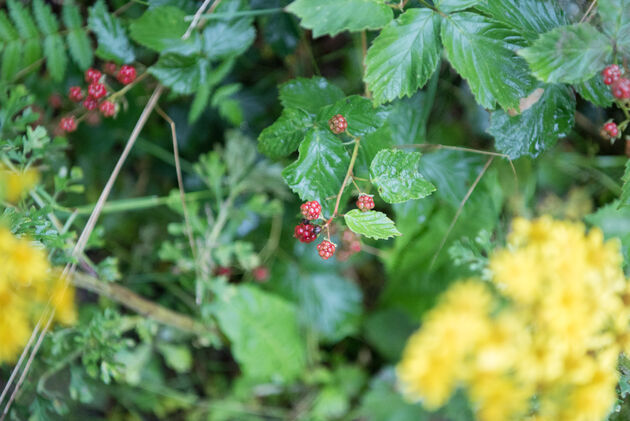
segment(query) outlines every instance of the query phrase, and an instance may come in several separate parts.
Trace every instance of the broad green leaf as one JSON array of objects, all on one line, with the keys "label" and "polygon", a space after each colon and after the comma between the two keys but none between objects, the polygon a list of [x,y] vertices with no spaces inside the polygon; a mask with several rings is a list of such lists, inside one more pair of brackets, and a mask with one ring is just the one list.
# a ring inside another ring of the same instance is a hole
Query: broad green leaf
[{"label": "broad green leaf", "polygon": [[540,34],[551,30],[559,26],[570,24],[557,0],[491,0],[482,2],[476,7],[507,26],[516,30],[526,38],[531,41],[535,40]]},{"label": "broad green leaf", "polygon": [[447,57],[457,72],[466,79],[475,98],[479,104],[488,109],[494,109],[497,101],[502,108],[517,108],[520,99],[530,94],[534,84],[533,80],[529,74],[526,63],[515,54],[515,50],[524,45],[524,40],[517,32],[487,17],[467,12],[463,12],[451,16],[443,21],[442,28],[442,39]]},{"label": "broad green leaf", "polygon": [[57,33],[59,30],[59,26],[56,18],[52,12],[50,6],[42,1],[44,0],[34,0],[33,5],[33,12],[39,28],[43,33],[45,35],[51,35]]},{"label": "broad green leaf", "polygon": [[598,3],[598,11],[602,21],[602,29],[606,35],[615,40],[617,48],[622,54],[630,55],[630,0],[600,0]]},{"label": "broad green leaf", "polygon": [[192,94],[207,77],[209,64],[206,59],[196,56],[187,57],[171,53],[160,56],[158,62],[147,70],[163,84],[179,94]]},{"label": "broad green leaf", "polygon": [[22,47],[20,41],[15,40],[7,43],[2,54],[1,69],[0,71],[2,80],[7,81],[11,80],[16,74],[20,68],[21,50]]},{"label": "broad green leaf", "polygon": [[621,205],[620,201],[617,200],[607,205],[599,208],[596,212],[585,217],[587,223],[598,227],[603,231],[605,239],[618,238],[621,242],[621,246],[626,266],[630,261],[630,207]]},{"label": "broad green leaf", "polygon": [[313,37],[317,38],[323,35],[333,36],[343,31],[360,31],[366,29],[378,29],[388,24],[393,17],[393,10],[382,0],[318,0],[314,2],[310,0],[296,0],[286,8],[300,18],[302,26],[313,31]]},{"label": "broad green leaf", "polygon": [[181,55],[189,55],[189,53],[199,52],[200,46],[195,47],[194,37],[191,37],[186,40],[181,39],[188,27],[189,23],[185,22],[186,13],[182,9],[172,6],[163,6],[147,10],[139,19],[137,19],[130,26],[130,36],[133,40],[146,47],[159,52],[175,52]]},{"label": "broad green leaf", "polygon": [[342,90],[321,77],[314,77],[309,79],[300,77],[290,80],[279,87],[279,98],[284,108],[295,108],[303,110],[311,115],[315,116],[322,107],[332,104],[341,99],[345,96]]},{"label": "broad green leaf", "polygon": [[215,314],[221,329],[230,340],[232,353],[246,376],[261,381],[280,379],[285,382],[289,382],[300,375],[305,366],[306,358],[305,344],[298,329],[296,310],[295,306],[276,296],[251,286],[243,285],[226,291],[219,297]]},{"label": "broad green leaf", "polygon": [[91,66],[93,62],[93,56],[92,47],[88,36],[87,36],[86,32],[81,29],[75,29],[68,33],[66,38],[70,53],[71,56],[74,61],[81,70],[85,70]]},{"label": "broad green leaf", "polygon": [[256,32],[251,19],[247,18],[239,18],[241,19],[221,20],[213,20],[205,27],[202,35],[203,39],[203,48],[207,56],[212,60],[219,60],[240,55],[246,51],[252,44],[256,36]]},{"label": "broad green leaf", "polygon": [[615,99],[614,98],[608,85],[604,84],[603,80],[600,74],[598,74],[588,80],[574,85],[573,86],[580,95],[583,98],[593,103],[598,106],[605,108],[611,106]]},{"label": "broad green leaf", "polygon": [[395,226],[394,222],[383,213],[375,211],[370,211],[364,212],[358,209],[353,209],[345,214],[344,217],[345,222],[349,229],[355,233],[361,235],[374,239],[386,239],[401,235]]},{"label": "broad green leaf", "polygon": [[264,129],[260,134],[258,140],[258,148],[260,152],[273,159],[281,158],[290,154],[298,148],[303,139],[306,132],[313,124],[311,117],[302,110],[290,108],[286,108],[278,119],[270,126]]},{"label": "broad green leaf", "polygon": [[96,51],[96,55],[104,59],[125,63],[130,63],[136,58],[133,49],[120,19],[109,13],[103,0],[98,0],[89,10],[88,25],[89,29],[95,33],[98,41],[98,48]]},{"label": "broad green leaf", "polygon": [[626,162],[624,174],[622,178],[623,184],[622,188],[622,192],[619,201],[618,208],[630,206],[630,159]]},{"label": "broad green leaf", "polygon": [[533,74],[539,79],[545,82],[578,83],[589,79],[595,75],[609,63],[612,55],[612,46],[608,39],[594,27],[587,23],[581,23],[572,25],[559,27],[540,36],[530,47],[519,50],[518,54],[525,58],[529,64]]},{"label": "broad green leaf", "polygon": [[47,68],[53,80],[58,82],[62,80],[66,70],[67,62],[67,58],[65,50],[65,46],[61,35],[56,34],[46,36],[44,43],[44,54],[46,58],[46,62]]},{"label": "broad green leaf", "polygon": [[14,0],[8,0],[7,3],[9,13],[15,24],[22,39],[39,38],[39,33],[30,12],[18,1]]},{"label": "broad green leaf", "polygon": [[443,12],[449,13],[473,7],[482,2],[484,0],[436,0],[434,3],[436,8]]},{"label": "broad green leaf", "polygon": [[348,124],[347,132],[354,136],[363,136],[375,131],[383,125],[387,116],[388,112],[381,107],[375,108],[369,99],[356,95],[354,95],[341,99],[329,106],[323,107],[318,114],[317,119],[319,124],[323,127],[328,127],[328,120],[339,113],[344,116]]},{"label": "broad green leaf", "polygon": [[350,160],[349,155],[339,139],[327,129],[311,129],[307,133],[299,148],[299,158],[283,170],[282,174],[289,187],[303,200],[315,200],[319,201],[325,212],[332,210],[335,201],[327,198],[336,196],[344,180]]},{"label": "broad green leaf", "polygon": [[495,138],[495,147],[498,151],[507,155],[512,159],[525,155],[536,157],[543,151],[556,144],[557,139],[568,135],[574,124],[574,117],[576,104],[574,95],[570,89],[563,85],[542,85],[543,93],[539,100],[520,114],[513,116],[502,110],[498,110],[492,113],[490,125],[487,132]]},{"label": "broad green leaf", "polygon": [[380,195],[387,203],[400,203],[412,199],[417,199],[425,197],[435,191],[435,187],[429,181],[425,180],[418,171],[418,166],[421,156],[420,152],[406,152],[401,150],[387,149],[379,152],[370,165],[370,178],[372,183],[377,186]]},{"label": "broad green leaf", "polygon": [[364,328],[364,336],[366,340],[371,346],[377,350],[379,354],[388,360],[394,362],[398,362],[400,358],[408,337],[418,328],[417,323],[412,321],[405,313],[400,310],[393,308],[388,308],[373,312],[368,316],[363,324]]},{"label": "broad green leaf", "polygon": [[439,62],[441,50],[439,36],[440,18],[438,14],[427,8],[417,9],[408,10],[386,26],[374,41],[367,53],[365,79],[376,103],[381,103],[405,96],[410,96],[423,86],[436,69]]},{"label": "broad green leaf", "polygon": [[79,9],[76,5],[73,0],[63,1],[62,15],[63,21],[65,26],[69,29],[82,29],[83,23]]},{"label": "broad green leaf", "polygon": [[19,37],[17,30],[13,26],[4,10],[0,10],[0,40],[4,42],[18,39]]}]

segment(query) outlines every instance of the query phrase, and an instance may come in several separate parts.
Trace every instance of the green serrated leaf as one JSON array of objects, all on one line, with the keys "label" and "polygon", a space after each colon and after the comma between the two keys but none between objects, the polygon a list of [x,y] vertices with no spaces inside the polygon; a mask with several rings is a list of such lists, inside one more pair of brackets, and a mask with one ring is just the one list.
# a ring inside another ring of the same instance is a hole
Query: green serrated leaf
[{"label": "green serrated leaf", "polygon": [[405,96],[410,96],[423,86],[436,69],[439,62],[441,49],[439,39],[440,18],[438,14],[429,9],[409,9],[386,26],[374,41],[367,53],[365,79],[376,103],[381,103]]},{"label": "green serrated leaf", "polygon": [[33,12],[38,25],[41,31],[46,35],[51,35],[57,33],[59,30],[59,26],[56,18],[52,12],[50,6],[44,3],[43,0],[34,0],[33,5]]},{"label": "green serrated leaf", "polygon": [[573,86],[581,97],[593,103],[598,106],[606,108],[612,105],[615,99],[609,86],[604,84],[603,79],[600,74],[598,74],[588,80],[574,85]]},{"label": "green serrated leaf", "polygon": [[332,104],[341,99],[345,96],[342,90],[337,87],[324,78],[320,77],[314,77],[309,79],[299,77],[288,81],[279,87],[279,99],[284,108],[293,108],[300,109],[311,115],[315,116],[322,107]]},{"label": "green serrated leaf", "polygon": [[0,40],[5,41],[9,41],[14,40],[19,38],[18,32],[11,23],[9,19],[4,10],[0,10]]},{"label": "green serrated leaf", "polygon": [[65,46],[61,35],[56,34],[46,36],[44,43],[44,54],[46,58],[46,62],[47,68],[53,80],[60,82],[63,78],[66,70],[67,62],[67,58],[65,50]]},{"label": "green serrated leaf", "polygon": [[380,195],[387,203],[400,203],[409,200],[423,198],[435,191],[435,187],[429,181],[425,180],[418,171],[418,166],[421,156],[420,152],[407,152],[400,150],[387,149],[379,152],[370,165],[370,176],[371,182],[377,186]]},{"label": "green serrated leaf", "polygon": [[480,3],[476,7],[507,26],[519,31],[524,37],[531,41],[535,40],[541,34],[560,26],[569,24],[569,22],[560,6],[556,0],[503,0],[501,1],[485,1]]},{"label": "green serrated leaf", "polygon": [[93,56],[92,47],[87,33],[81,29],[76,29],[69,32],[66,39],[69,47],[70,55],[74,61],[81,70],[86,70],[93,64]]},{"label": "green serrated leaf", "polygon": [[258,148],[260,152],[273,159],[281,158],[290,154],[296,150],[302,141],[306,132],[313,124],[312,118],[308,114],[301,110],[292,108],[286,108],[278,119],[270,126],[264,129],[260,134],[258,140]]},{"label": "green serrated leaf", "polygon": [[221,295],[216,307],[215,315],[221,329],[230,340],[232,353],[246,376],[261,381],[278,380],[289,382],[300,375],[306,364],[306,347],[298,328],[296,310],[295,306],[280,298],[252,286],[242,285],[227,291]]},{"label": "green serrated leaf", "polygon": [[224,21],[216,20],[211,22],[205,27],[202,35],[204,52],[212,60],[218,60],[237,56],[245,52],[252,44],[256,36],[256,32],[251,19],[247,18],[242,18]]},{"label": "green serrated leaf", "polygon": [[630,160],[626,161],[624,174],[622,178],[623,183],[622,190],[618,205],[618,209],[624,207],[630,206]]},{"label": "green serrated leaf", "polygon": [[608,39],[594,27],[587,23],[581,23],[572,25],[559,27],[540,36],[530,47],[519,50],[518,54],[525,58],[529,64],[533,74],[540,80],[550,83],[577,83],[585,81],[593,77],[610,62],[612,54],[612,46]]},{"label": "green serrated leaf", "polygon": [[98,48],[95,55],[107,60],[113,60],[117,62],[130,63],[136,58],[132,47],[122,23],[120,19],[109,13],[103,0],[98,0],[89,10],[88,25],[89,29],[95,33],[98,41]]},{"label": "green serrated leaf", "polygon": [[2,55],[1,71],[2,80],[7,81],[11,80],[15,75],[18,71],[20,67],[21,51],[21,44],[18,40],[7,42]]},{"label": "green serrated leaf", "polygon": [[363,136],[372,133],[381,127],[384,123],[388,115],[388,111],[382,107],[374,107],[371,101],[366,98],[357,95],[353,95],[339,100],[333,104],[323,107],[317,115],[317,121],[323,127],[328,127],[328,121],[335,115],[340,114],[344,116],[348,124],[347,132],[354,136]]},{"label": "green serrated leaf", "polygon": [[133,40],[146,47],[159,52],[175,52],[181,55],[188,55],[192,53],[200,51],[200,42],[195,46],[195,37],[191,37],[186,40],[182,40],[182,37],[186,31],[189,25],[185,20],[186,12],[177,7],[171,6],[162,6],[153,9],[149,9],[139,18],[134,21],[130,26],[130,36]]},{"label": "green serrated leaf", "polygon": [[157,63],[147,70],[163,84],[177,93],[186,95],[194,93],[198,87],[207,77],[209,66],[208,61],[198,56],[187,57],[171,53],[160,56]]},{"label": "green serrated leaf", "polygon": [[343,31],[347,30],[352,32],[367,29],[378,29],[388,24],[393,18],[393,10],[381,0],[318,0],[316,4],[309,0],[296,0],[286,8],[300,18],[302,26],[313,31],[313,37],[317,38],[323,35],[333,36]]},{"label": "green serrated leaf", "polygon": [[74,2],[75,1],[69,0],[71,1],[64,1],[62,11],[62,18],[65,26],[69,29],[78,29],[82,28],[83,24],[80,11]]},{"label": "green serrated leaf", "polygon": [[630,0],[600,0],[598,3],[598,11],[601,18],[603,32],[616,42],[617,49],[623,54],[630,55]]},{"label": "green serrated leaf", "polygon": [[189,113],[189,123],[194,123],[200,117],[202,113],[205,109],[208,104],[211,92],[211,88],[210,84],[206,82],[201,84],[195,94]]},{"label": "green serrated leaf", "polygon": [[[23,67],[25,68],[39,60],[42,56],[42,48],[40,44],[40,40],[34,38],[26,40],[23,46]],[[35,68],[32,70],[36,70]]]},{"label": "green serrated leaf", "polygon": [[568,135],[574,124],[574,117],[576,104],[574,95],[570,89],[563,85],[542,85],[543,93],[539,100],[519,115],[511,116],[503,110],[498,110],[492,113],[490,126],[487,131],[495,138],[495,147],[498,151],[507,155],[512,159],[525,155],[536,157],[543,151],[555,145],[557,139]]},{"label": "green serrated leaf", "polygon": [[326,213],[333,208],[333,202],[327,198],[336,196],[344,179],[350,159],[346,150],[338,138],[327,129],[311,129],[307,133],[299,148],[299,158],[283,170],[282,174],[289,187],[304,200],[318,200]]},{"label": "green serrated leaf", "polygon": [[526,63],[515,54],[515,50],[524,45],[524,39],[515,31],[487,17],[467,12],[453,14],[449,19],[443,20],[442,29],[442,39],[446,54],[450,62],[460,75],[466,79],[475,98],[479,104],[488,109],[494,109],[497,102],[505,109],[518,107],[519,99],[528,96],[535,83],[529,74]]},{"label": "green serrated leaf", "polygon": [[434,3],[436,8],[443,12],[449,13],[473,7],[482,2],[482,0],[436,0]]},{"label": "green serrated leaf", "polygon": [[18,30],[20,37],[24,39],[35,38],[39,38],[39,33],[30,12],[19,2],[15,0],[8,0],[7,3],[10,15]]},{"label": "green serrated leaf", "polygon": [[394,222],[383,213],[375,211],[370,211],[364,212],[358,209],[353,209],[345,214],[344,217],[345,222],[349,229],[355,233],[361,235],[374,239],[386,239],[402,235],[396,228]]}]

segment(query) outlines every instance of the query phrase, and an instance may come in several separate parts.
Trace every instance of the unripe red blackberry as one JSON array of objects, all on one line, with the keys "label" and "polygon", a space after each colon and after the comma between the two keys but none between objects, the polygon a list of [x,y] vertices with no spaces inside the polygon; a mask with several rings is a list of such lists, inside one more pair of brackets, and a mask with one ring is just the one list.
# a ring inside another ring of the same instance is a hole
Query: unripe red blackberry
[{"label": "unripe red blackberry", "polygon": [[112,62],[106,62],[103,67],[106,74],[113,75],[115,75],[117,71],[117,67],[116,63]]},{"label": "unripe red blackberry", "polygon": [[269,279],[270,271],[269,273],[269,268],[266,267],[261,265],[253,269],[252,274],[255,280],[259,282],[265,282]]},{"label": "unripe red blackberry", "polygon": [[84,101],[83,103],[83,107],[90,111],[94,110],[96,109],[98,104],[97,100],[90,96],[88,96]]},{"label": "unripe red blackberry", "polygon": [[621,77],[621,71],[619,67],[615,64],[606,67],[602,72],[602,76],[603,80],[606,85],[610,85],[616,81]]},{"label": "unripe red blackberry", "polygon": [[85,73],[85,79],[87,83],[97,83],[101,80],[102,75],[100,71],[92,68],[89,68]]},{"label": "unripe red blackberry", "polygon": [[619,134],[619,131],[617,126],[616,123],[611,121],[603,125],[602,132],[603,137],[610,138],[617,138]]},{"label": "unripe red blackberry", "polygon": [[89,85],[88,90],[88,95],[92,97],[97,100],[103,97],[107,94],[107,90],[104,84],[100,83],[93,83]]},{"label": "unripe red blackberry", "polygon": [[314,220],[318,219],[321,215],[321,205],[316,201],[309,201],[302,204],[300,208],[302,216],[308,220]]},{"label": "unripe red blackberry", "polygon": [[68,96],[71,101],[75,102],[79,102],[83,99],[84,95],[82,90],[81,87],[77,86],[73,86],[69,88],[69,91]]},{"label": "unripe red blackberry", "polygon": [[294,237],[300,241],[304,243],[309,243],[315,240],[322,228],[314,225],[308,224],[303,223],[296,226],[294,230]]},{"label": "unripe red blackberry", "polygon": [[328,122],[330,130],[334,133],[337,134],[343,133],[347,128],[348,124],[346,120],[341,114],[336,114],[338,115],[333,116]]},{"label": "unripe red blackberry", "polygon": [[57,93],[54,93],[49,96],[48,101],[48,102],[51,107],[56,109],[61,107],[63,105],[63,101],[61,96]]},{"label": "unripe red blackberry", "polygon": [[317,250],[319,255],[322,259],[326,260],[333,256],[336,248],[335,244],[329,241],[325,240],[321,243],[317,245]]},{"label": "unripe red blackberry", "polygon": [[133,66],[127,65],[122,65],[118,72],[117,77],[119,82],[125,85],[132,83],[136,78],[136,70]]},{"label": "unripe red blackberry", "polygon": [[360,195],[356,203],[357,207],[364,212],[373,209],[375,206],[375,204],[372,196],[368,195]]},{"label": "unripe red blackberry", "polygon": [[68,116],[70,117],[65,117],[60,120],[59,127],[62,130],[66,132],[73,132],[76,130],[77,126],[76,122],[73,116]]},{"label": "unripe red blackberry", "polygon": [[618,99],[630,99],[630,80],[625,78],[620,78],[611,85],[611,90],[614,97]]},{"label": "unripe red blackberry", "polygon": [[113,102],[105,100],[99,105],[99,109],[101,113],[104,117],[111,117],[115,114],[116,108],[115,104]]}]

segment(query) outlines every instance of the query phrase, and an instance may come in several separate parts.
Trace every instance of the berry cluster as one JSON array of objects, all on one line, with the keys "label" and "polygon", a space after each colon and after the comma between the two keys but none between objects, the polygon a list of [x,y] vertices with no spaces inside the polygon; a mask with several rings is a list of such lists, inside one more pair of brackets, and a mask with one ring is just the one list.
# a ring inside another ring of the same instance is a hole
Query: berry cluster
[{"label": "berry cluster", "polygon": [[[606,67],[601,73],[604,84],[609,85],[613,96],[618,100],[622,101],[622,106],[626,107],[630,106],[630,79],[623,77],[623,70],[617,64],[613,64]],[[620,137],[628,121],[622,123],[618,126],[614,121],[609,121],[603,125],[600,132],[603,138],[614,140]]]},{"label": "berry cluster", "polygon": [[[85,80],[88,85],[86,92],[79,86],[73,86],[69,88],[68,97],[72,102],[78,103],[82,103],[83,108],[89,111],[99,110],[102,116],[107,117],[113,117],[117,111],[117,107],[116,103],[110,100],[104,99],[108,94],[108,89],[105,81],[105,77],[98,69],[90,68],[84,74]],[[133,82],[136,78],[136,70],[133,66],[127,65],[123,65],[119,69],[115,63],[107,62],[103,66],[105,73],[116,78],[121,84],[127,85]],[[59,130],[66,132],[71,132],[76,130],[77,124],[81,119],[76,120],[74,116],[67,116],[62,118],[59,124]]]},{"label": "berry cluster", "polygon": [[373,196],[369,195],[361,194],[358,199],[356,203],[357,207],[362,211],[365,212],[370,210],[374,208],[375,206],[374,199],[373,201]]},{"label": "berry cluster", "polygon": [[333,116],[328,122],[330,130],[334,133],[338,134],[342,133],[347,130],[348,124],[345,118],[340,114],[336,114],[338,115]]},{"label": "berry cluster", "polygon": [[326,260],[333,256],[336,247],[334,243],[333,243],[329,241],[325,240],[318,244],[317,247],[318,253],[322,259]]},{"label": "berry cluster", "polygon": [[602,137],[610,139],[616,139],[619,135],[619,131],[618,127],[615,122],[610,121],[605,124],[604,125],[601,132]]},{"label": "berry cluster", "polygon": [[301,205],[300,209],[302,214],[306,219],[311,220],[315,220],[320,218],[321,212],[321,205],[316,201],[308,201]]},{"label": "berry cluster", "polygon": [[294,237],[300,241],[300,242],[307,243],[313,242],[317,237],[321,231],[321,226],[317,225],[310,224],[309,221],[304,221],[297,225],[294,230]]},{"label": "berry cluster", "polygon": [[[321,212],[321,206],[318,201],[307,201],[301,205],[300,209],[301,213],[304,218],[301,223],[296,226],[294,230],[294,237],[304,243],[310,243],[316,240],[322,229],[323,226],[312,222],[322,217]],[[317,246],[318,253],[322,258],[327,259],[333,255],[335,250],[335,245],[329,241],[325,240]]]}]

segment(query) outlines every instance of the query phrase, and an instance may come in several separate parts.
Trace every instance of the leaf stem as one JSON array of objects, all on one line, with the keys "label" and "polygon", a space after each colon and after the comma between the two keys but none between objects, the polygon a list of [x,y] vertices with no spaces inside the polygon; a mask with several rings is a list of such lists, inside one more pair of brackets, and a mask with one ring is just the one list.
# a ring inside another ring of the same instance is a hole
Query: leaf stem
[{"label": "leaf stem", "polygon": [[[247,10],[224,13],[204,14],[200,15],[201,18],[208,19],[221,19],[237,17],[255,16],[259,16],[278,13],[287,12],[282,8],[271,8],[267,9]],[[193,14],[185,17],[184,21],[192,21],[194,18]]]},{"label": "leaf stem", "polygon": [[332,215],[328,221],[326,222],[325,227],[328,227],[333,220],[337,216],[342,196],[349,179],[351,179],[353,170],[358,154],[360,143],[361,137],[355,137],[355,143],[348,169],[337,196],[334,210]]}]

